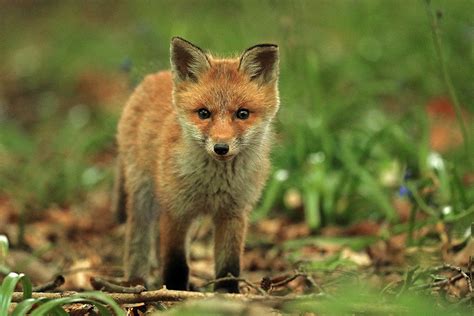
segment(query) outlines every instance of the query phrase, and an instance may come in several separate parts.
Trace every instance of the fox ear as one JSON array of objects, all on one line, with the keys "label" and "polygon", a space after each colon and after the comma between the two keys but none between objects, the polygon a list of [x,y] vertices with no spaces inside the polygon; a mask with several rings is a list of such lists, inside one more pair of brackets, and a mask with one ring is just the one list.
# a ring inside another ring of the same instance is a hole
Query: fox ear
[{"label": "fox ear", "polygon": [[197,83],[200,74],[210,67],[209,61],[205,53],[200,48],[185,40],[179,37],[175,37],[171,39],[170,56],[171,68],[175,82],[179,82],[189,80]]},{"label": "fox ear", "polygon": [[257,80],[262,84],[268,84],[274,82],[278,79],[279,67],[279,53],[278,46],[273,44],[260,44],[247,49],[242,55],[240,59],[239,70],[244,72],[249,76],[251,80]]}]

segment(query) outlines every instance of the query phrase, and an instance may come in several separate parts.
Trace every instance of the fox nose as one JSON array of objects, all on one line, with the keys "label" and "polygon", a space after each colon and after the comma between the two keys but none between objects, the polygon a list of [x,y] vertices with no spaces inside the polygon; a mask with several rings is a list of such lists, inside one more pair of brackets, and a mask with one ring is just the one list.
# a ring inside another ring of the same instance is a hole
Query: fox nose
[{"label": "fox nose", "polygon": [[222,156],[223,155],[227,154],[229,152],[229,148],[228,144],[222,143],[218,143],[214,145],[214,152],[217,154]]}]

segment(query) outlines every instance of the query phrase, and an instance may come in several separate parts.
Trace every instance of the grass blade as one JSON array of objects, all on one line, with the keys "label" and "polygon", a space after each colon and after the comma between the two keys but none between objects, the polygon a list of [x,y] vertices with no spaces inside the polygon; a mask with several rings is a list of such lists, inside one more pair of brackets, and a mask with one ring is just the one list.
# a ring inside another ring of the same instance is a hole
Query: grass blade
[{"label": "grass blade", "polygon": [[7,254],[8,256],[9,243],[7,237],[4,235],[0,235],[0,266],[3,265],[5,265]]},{"label": "grass blade", "polygon": [[24,299],[30,298],[32,294],[32,286],[30,281],[28,277],[23,274],[18,274],[11,271],[5,278],[0,289],[0,315],[7,315],[9,305],[10,305],[13,293],[18,282],[22,282],[23,290],[23,295]]},{"label": "grass blade", "polygon": [[11,316],[22,316],[27,315],[27,314],[34,305],[38,305],[44,302],[49,300],[45,298],[30,298],[25,300],[24,300],[17,305],[13,312]]},{"label": "grass blade", "polygon": [[80,303],[85,303],[92,304],[98,308],[100,315],[112,315],[112,313],[107,309],[106,305],[110,307],[117,316],[125,316],[125,313],[115,301],[111,298],[105,294],[100,292],[89,292],[85,293],[82,293],[68,297],[52,300],[45,303],[40,306],[31,313],[31,316],[41,316],[55,309],[67,304]]},{"label": "grass blade", "polygon": [[433,40],[436,52],[440,66],[443,78],[451,99],[453,103],[457,120],[462,134],[465,153],[470,166],[472,166],[473,159],[471,153],[469,146],[470,146],[469,135],[462,116],[461,105],[460,107],[459,101],[448,71],[446,62],[445,57],[443,53],[441,39],[439,32],[439,27],[438,22],[440,15],[434,13],[431,4],[431,0],[425,0],[426,8],[431,28]]},{"label": "grass blade", "polygon": [[304,203],[305,219],[308,226],[311,230],[315,230],[321,226],[320,198],[320,194],[316,190],[306,189],[304,196]]}]

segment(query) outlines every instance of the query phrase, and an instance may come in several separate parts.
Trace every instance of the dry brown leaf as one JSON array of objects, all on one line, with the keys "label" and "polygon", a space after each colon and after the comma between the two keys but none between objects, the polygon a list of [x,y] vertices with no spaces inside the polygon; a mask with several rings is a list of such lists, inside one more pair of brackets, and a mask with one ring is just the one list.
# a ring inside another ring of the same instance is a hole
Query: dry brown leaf
[{"label": "dry brown leaf", "polygon": [[355,264],[359,266],[366,267],[370,266],[372,263],[372,261],[367,253],[363,252],[356,252],[349,248],[344,248],[341,252],[340,256],[344,259],[347,259],[355,263]]},{"label": "dry brown leaf", "polygon": [[464,248],[452,256],[452,262],[457,266],[463,267],[467,267],[467,266],[469,262],[469,257],[473,257],[474,259],[474,238],[470,238]]}]

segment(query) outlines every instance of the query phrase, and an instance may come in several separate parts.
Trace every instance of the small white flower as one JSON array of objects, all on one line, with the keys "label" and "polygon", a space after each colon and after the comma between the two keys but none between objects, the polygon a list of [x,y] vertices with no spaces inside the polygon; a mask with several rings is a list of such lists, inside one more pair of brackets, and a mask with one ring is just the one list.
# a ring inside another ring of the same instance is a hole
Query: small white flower
[{"label": "small white flower", "polygon": [[427,159],[428,165],[434,169],[438,170],[442,170],[445,168],[443,159],[442,158],[440,154],[436,152],[430,152]]},{"label": "small white flower", "polygon": [[451,214],[453,210],[452,206],[446,205],[448,206],[444,206],[442,209],[442,211],[443,215],[447,215]]},{"label": "small white flower", "polygon": [[318,153],[313,153],[309,155],[308,159],[310,163],[314,164],[318,164],[324,162],[325,160],[325,156],[324,152],[316,152]]},{"label": "small white flower", "polygon": [[287,180],[289,176],[289,172],[285,169],[280,169],[275,172],[274,177],[277,181],[283,182]]}]

